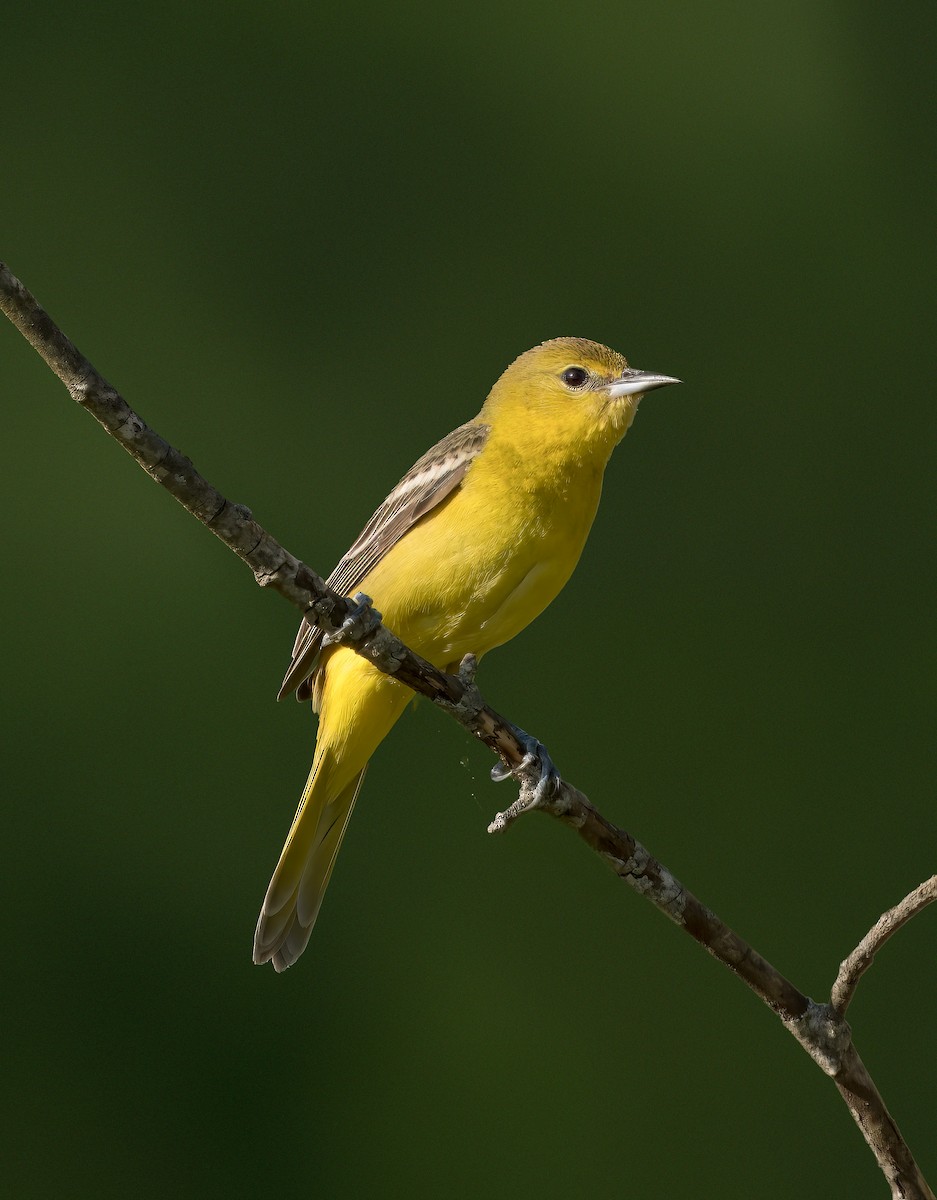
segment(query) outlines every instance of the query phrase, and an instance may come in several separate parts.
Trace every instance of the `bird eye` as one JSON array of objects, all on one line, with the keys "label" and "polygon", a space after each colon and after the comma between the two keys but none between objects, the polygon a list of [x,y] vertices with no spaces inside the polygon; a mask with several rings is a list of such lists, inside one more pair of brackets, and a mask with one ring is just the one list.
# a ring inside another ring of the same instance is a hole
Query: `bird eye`
[{"label": "bird eye", "polygon": [[581,367],[573,366],[564,370],[561,375],[562,381],[568,386],[572,388],[580,388],[584,386],[589,377],[587,371]]}]

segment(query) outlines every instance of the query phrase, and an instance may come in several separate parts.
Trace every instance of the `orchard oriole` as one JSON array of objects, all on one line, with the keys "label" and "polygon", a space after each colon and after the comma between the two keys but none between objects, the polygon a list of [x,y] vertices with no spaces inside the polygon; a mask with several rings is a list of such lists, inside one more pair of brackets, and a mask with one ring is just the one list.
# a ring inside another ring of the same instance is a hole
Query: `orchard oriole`
[{"label": "orchard oriole", "polygon": [[[545,609],[566,583],[577,563],[597,509],[605,467],[614,448],[628,430],[643,394],[680,380],[631,369],[620,354],[586,339],[558,338],[531,349],[514,361],[496,382],[477,417],[447,435],[412,467],[381,505],[329,578],[329,586],[343,594],[365,591],[403,642],[443,670],[455,670],[465,654],[482,655],[509,640]],[[280,696],[294,690],[319,712],[318,736],[310,776],[264,900],[254,939],[254,960],[282,971],[296,961],[308,943],[368,761],[414,694],[345,646],[323,646],[322,631],[302,622]]]}]

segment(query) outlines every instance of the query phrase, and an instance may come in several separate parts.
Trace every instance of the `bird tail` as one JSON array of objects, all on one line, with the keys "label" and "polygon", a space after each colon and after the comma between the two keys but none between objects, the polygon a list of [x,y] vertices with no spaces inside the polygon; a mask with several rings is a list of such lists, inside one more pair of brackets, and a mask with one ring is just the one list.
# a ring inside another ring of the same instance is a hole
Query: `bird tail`
[{"label": "bird tail", "polygon": [[278,974],[292,965],[302,954],[310,938],[356,798],[365,774],[367,763],[348,783],[336,780],[332,755],[327,751],[316,756],[288,836],[266,894],[255,931],[253,957],[255,964],[271,962]]}]

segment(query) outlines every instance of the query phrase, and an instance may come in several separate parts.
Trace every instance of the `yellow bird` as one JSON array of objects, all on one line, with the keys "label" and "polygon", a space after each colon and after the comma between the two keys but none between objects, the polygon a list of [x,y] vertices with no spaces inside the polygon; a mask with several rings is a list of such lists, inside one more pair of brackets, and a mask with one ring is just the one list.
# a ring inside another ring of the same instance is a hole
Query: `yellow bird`
[{"label": "yellow bird", "polygon": [[[345,596],[360,589],[372,598],[385,623],[408,646],[440,668],[453,672],[467,652],[480,657],[511,639],[546,608],[567,582],[580,556],[598,506],[605,467],[614,448],[628,430],[644,392],[681,381],[632,369],[620,354],[586,339],[558,338],[531,349],[514,361],[496,382],[477,417],[448,434],[410,469],[374,514],[327,582]],[[345,646],[324,644],[322,631],[302,622],[280,696],[294,690],[319,713],[318,737],[308,781],[265,897],[255,933],[254,960],[282,971],[297,961],[308,943],[369,760],[414,694]]]}]

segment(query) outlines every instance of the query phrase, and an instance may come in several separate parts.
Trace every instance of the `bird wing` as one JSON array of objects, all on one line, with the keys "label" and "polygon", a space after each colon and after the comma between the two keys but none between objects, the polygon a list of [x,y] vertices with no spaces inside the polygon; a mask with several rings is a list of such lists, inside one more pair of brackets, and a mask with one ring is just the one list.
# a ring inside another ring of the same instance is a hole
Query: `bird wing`
[{"label": "bird wing", "polygon": [[[361,533],[326,581],[329,587],[344,596],[351,594],[380,560],[418,521],[429,513],[458,487],[472,462],[484,446],[490,431],[489,425],[473,421],[461,426],[446,436],[416,462],[377,509]],[[308,699],[312,693],[311,679],[317,667],[323,630],[303,619],[294,642],[291,661],[278,695],[279,700],[296,689],[298,700]]]}]

